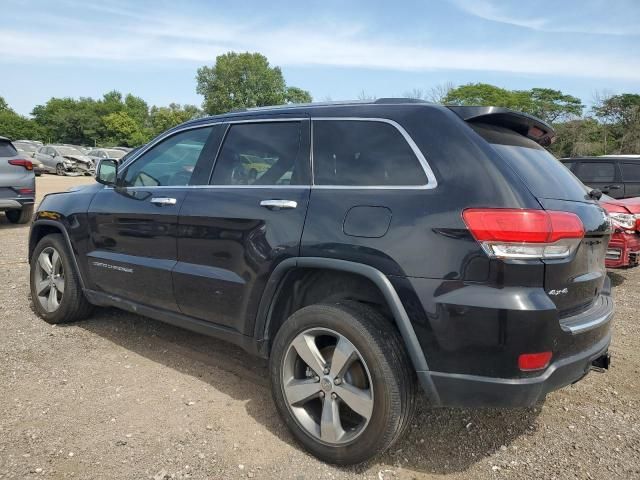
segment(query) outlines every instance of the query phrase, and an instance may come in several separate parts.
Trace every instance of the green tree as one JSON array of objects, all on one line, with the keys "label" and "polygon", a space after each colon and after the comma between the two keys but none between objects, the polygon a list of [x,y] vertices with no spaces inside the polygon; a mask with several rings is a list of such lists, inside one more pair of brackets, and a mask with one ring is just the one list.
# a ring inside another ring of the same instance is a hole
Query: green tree
[{"label": "green tree", "polygon": [[532,88],[529,92],[531,100],[531,110],[529,113],[550,123],[567,120],[581,116],[584,108],[584,106],[579,98],[560,92],[562,91],[545,88]]},{"label": "green tree", "polygon": [[103,141],[111,145],[136,146],[146,142],[147,138],[138,122],[125,111],[119,111],[105,115],[102,119],[105,129],[105,135]]},{"label": "green tree", "polygon": [[285,80],[279,67],[272,67],[265,56],[258,53],[240,53],[230,52],[216,58],[214,67],[204,66],[198,69],[196,78],[197,82],[196,92],[204,96],[203,109],[207,114],[218,114],[237,109],[281,104],[301,99],[306,102],[311,99],[310,93],[295,87],[287,87]]},{"label": "green tree", "polygon": [[150,134],[153,138],[166,130],[184,122],[200,116],[201,112],[195,105],[186,105],[182,106],[178,104],[173,103],[166,107],[157,107],[155,106],[151,108],[149,117],[150,121]]}]

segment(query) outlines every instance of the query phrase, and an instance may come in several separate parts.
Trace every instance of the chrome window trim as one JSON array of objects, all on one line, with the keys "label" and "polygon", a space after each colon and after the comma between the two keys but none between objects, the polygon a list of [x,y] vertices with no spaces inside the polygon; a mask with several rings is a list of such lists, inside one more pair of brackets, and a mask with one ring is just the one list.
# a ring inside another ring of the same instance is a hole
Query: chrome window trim
[{"label": "chrome window trim", "polygon": [[[205,128],[220,124],[227,125],[249,123],[264,123],[279,122],[310,121],[310,150],[309,154],[311,173],[311,185],[194,185],[174,186],[126,187],[131,189],[138,188],[158,188],[163,189],[186,188],[263,188],[326,189],[349,190],[425,190],[437,188],[438,184],[434,173],[424,155],[407,131],[398,123],[391,119],[376,117],[318,117],[309,116],[305,117],[275,118],[260,118],[237,120],[217,120],[209,122],[185,127],[163,134],[148,144],[118,169],[128,168],[134,162],[152,148],[169,137],[194,129]],[[315,121],[362,121],[386,123],[393,126],[402,136],[416,156],[427,177],[427,184],[421,185],[372,185],[360,186],[338,185],[316,185],[314,179],[314,164],[313,160],[314,134],[313,125]],[[216,160],[228,132],[225,132],[217,153]]]}]

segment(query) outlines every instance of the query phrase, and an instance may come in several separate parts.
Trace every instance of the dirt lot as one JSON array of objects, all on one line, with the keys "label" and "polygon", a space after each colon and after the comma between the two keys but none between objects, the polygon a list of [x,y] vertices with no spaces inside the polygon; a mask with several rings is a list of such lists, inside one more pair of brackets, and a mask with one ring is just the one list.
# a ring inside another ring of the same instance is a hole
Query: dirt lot
[{"label": "dirt lot", "polygon": [[[0,384],[0,478],[164,479],[265,478],[283,479],[343,478],[400,479],[423,478],[640,478],[640,328],[637,310],[640,297],[640,268],[612,273],[617,304],[612,368],[606,375],[592,374],[578,384],[550,395],[541,407],[519,410],[430,410],[422,400],[409,434],[389,452],[358,468],[338,468],[323,464],[303,452],[281,424],[271,400],[265,364],[230,345],[148,319],[111,309],[100,310],[89,321],[61,327],[50,326],[37,318],[30,308],[26,251],[28,226],[10,226],[0,213]],[[60,190],[93,179],[44,176],[38,179],[38,194]]]}]

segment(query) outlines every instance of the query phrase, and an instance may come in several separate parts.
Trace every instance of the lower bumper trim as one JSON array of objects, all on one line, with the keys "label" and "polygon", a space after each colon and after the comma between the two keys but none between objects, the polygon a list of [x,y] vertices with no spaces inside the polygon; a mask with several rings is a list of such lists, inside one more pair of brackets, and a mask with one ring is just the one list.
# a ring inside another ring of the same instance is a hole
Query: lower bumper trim
[{"label": "lower bumper trim", "polygon": [[548,393],[578,381],[588,374],[594,361],[607,354],[611,338],[609,334],[586,351],[561,359],[551,364],[543,374],[535,377],[519,378],[498,378],[473,375],[426,371],[416,372],[422,384],[427,376],[436,387],[440,400],[439,406],[448,407],[530,407],[543,400]]}]

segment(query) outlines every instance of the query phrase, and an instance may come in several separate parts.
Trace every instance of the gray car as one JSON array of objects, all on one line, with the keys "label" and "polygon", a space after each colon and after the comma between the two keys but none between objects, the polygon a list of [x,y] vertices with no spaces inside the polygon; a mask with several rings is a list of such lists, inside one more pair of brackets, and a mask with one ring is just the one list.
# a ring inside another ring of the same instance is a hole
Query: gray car
[{"label": "gray car", "polygon": [[107,158],[112,159],[119,161],[127,152],[119,149],[111,148],[94,148],[87,153],[87,157],[88,156],[93,159],[95,164],[102,160]]},{"label": "gray car", "polygon": [[46,145],[38,149],[35,155],[35,160],[43,165],[46,171],[60,175],[64,175],[70,173],[93,175],[95,171],[95,164],[93,160],[81,151],[74,147],[63,145]]},{"label": "gray car", "polygon": [[32,219],[35,199],[35,178],[32,161],[19,153],[8,138],[0,137],[0,211],[4,211],[7,218],[11,223],[27,223]]}]

